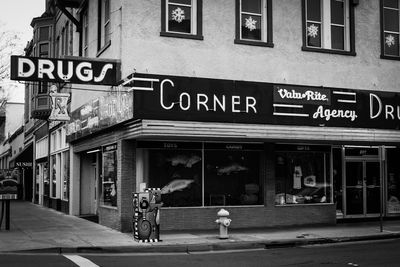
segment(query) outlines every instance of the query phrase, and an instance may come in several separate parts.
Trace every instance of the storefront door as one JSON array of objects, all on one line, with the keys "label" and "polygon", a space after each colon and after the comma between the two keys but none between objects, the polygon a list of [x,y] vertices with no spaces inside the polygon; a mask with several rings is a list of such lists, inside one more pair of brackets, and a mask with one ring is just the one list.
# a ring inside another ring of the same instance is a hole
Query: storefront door
[{"label": "storefront door", "polygon": [[381,174],[379,161],[371,159],[355,159],[353,160],[346,160],[345,169],[345,217],[368,217],[379,216],[380,212],[381,195]]}]

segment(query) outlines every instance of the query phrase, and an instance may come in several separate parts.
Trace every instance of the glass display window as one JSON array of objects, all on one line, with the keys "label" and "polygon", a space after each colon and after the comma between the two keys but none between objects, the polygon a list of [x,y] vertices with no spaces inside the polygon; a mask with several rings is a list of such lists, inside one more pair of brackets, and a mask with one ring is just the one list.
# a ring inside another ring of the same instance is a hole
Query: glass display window
[{"label": "glass display window", "polygon": [[257,144],[255,150],[252,144],[203,143],[140,142],[138,146],[138,154],[143,162],[143,181],[148,188],[161,188],[163,207],[186,207],[219,206],[263,205],[263,193],[260,177],[261,155],[262,145]]},{"label": "glass display window", "polygon": [[57,185],[57,164],[56,155],[52,155],[51,158],[51,163],[50,161],[51,167],[51,197],[55,198],[56,197]]},{"label": "glass display window", "polygon": [[275,169],[276,174],[275,205],[296,204],[331,203],[332,182],[330,176],[329,159],[330,151],[313,150],[311,146],[293,146],[293,150],[282,151],[276,152]]},{"label": "glass display window", "polygon": [[49,196],[50,192],[50,180],[48,172],[48,163],[46,162],[44,163],[42,163],[42,169],[41,167],[43,178],[44,190],[43,195],[48,196]]},{"label": "glass display window", "polygon": [[112,144],[114,145],[103,146],[102,161],[103,172],[102,181],[102,189],[101,204],[107,206],[112,206],[117,207],[117,181],[118,183],[117,174],[117,144]]},{"label": "glass display window", "polygon": [[148,151],[149,171],[149,180],[148,184],[150,188],[161,188],[163,207],[177,207],[202,206],[202,155],[200,150],[161,150],[157,149]]},{"label": "glass display window", "polygon": [[387,149],[387,196],[386,205],[388,214],[400,214],[400,167],[399,163],[400,155],[400,149],[396,148],[397,149]]},{"label": "glass display window", "polygon": [[263,203],[262,200],[260,177],[260,154],[258,151],[226,150],[205,150],[205,179],[204,183],[205,193],[205,206],[212,206],[221,205],[225,206],[246,205],[258,205]]},{"label": "glass display window", "polygon": [[69,150],[67,151],[62,152],[62,166],[63,164],[62,170],[63,168],[62,175],[62,196],[63,200],[68,200],[69,198],[69,192],[70,176],[69,171],[70,173],[70,168],[69,163],[70,165],[69,154]]}]

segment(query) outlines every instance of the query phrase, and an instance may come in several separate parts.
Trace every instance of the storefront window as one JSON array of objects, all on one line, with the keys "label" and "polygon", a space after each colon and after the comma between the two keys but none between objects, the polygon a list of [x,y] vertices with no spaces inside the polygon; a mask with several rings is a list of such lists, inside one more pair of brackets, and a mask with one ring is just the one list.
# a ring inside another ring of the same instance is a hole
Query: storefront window
[{"label": "storefront window", "polygon": [[205,150],[205,206],[215,206],[220,205],[224,206],[243,205],[253,205],[262,204],[262,199],[260,187],[260,155],[257,151],[227,150]]},{"label": "storefront window", "polygon": [[62,180],[63,182],[62,191],[64,201],[69,199],[69,182],[70,184],[69,172],[70,168],[69,163],[69,151],[65,151],[62,155],[63,155],[63,178]]},{"label": "storefront window", "polygon": [[47,163],[43,163],[42,173],[43,177],[44,187],[44,194],[45,196],[49,196],[50,192],[50,179],[48,173],[48,163],[46,162]]},{"label": "storefront window", "polygon": [[161,188],[163,207],[188,207],[211,206],[258,205],[263,204],[260,176],[260,164],[261,160],[260,151],[263,147],[256,144],[257,150],[248,144],[244,145],[239,144],[207,143],[173,143],[151,142],[141,142],[138,147],[144,149],[140,150],[144,160],[143,173],[143,180],[148,188]]},{"label": "storefront window", "polygon": [[51,197],[55,198],[56,196],[57,179],[56,178],[57,174],[57,170],[56,165],[57,167],[56,160],[56,155],[52,155],[51,158],[51,167],[52,165],[51,172]]},{"label": "storefront window", "polygon": [[36,166],[35,184],[35,194],[37,195],[39,194],[40,178],[40,166],[38,163]]},{"label": "storefront window", "polygon": [[103,189],[102,194],[102,204],[108,206],[117,206],[117,152],[116,154],[117,145],[116,144],[103,147],[103,157],[102,155],[103,163],[103,172],[102,185]]},{"label": "storefront window", "polygon": [[331,203],[331,190],[332,185],[329,173],[329,152],[307,146],[288,146],[286,151],[276,152],[276,160],[275,164],[276,168],[276,190],[275,205],[294,204]]},{"label": "storefront window", "polygon": [[334,203],[336,203],[337,213],[337,215],[343,215],[343,193],[342,172],[342,148],[340,147],[336,147],[332,149],[333,161],[332,159],[333,165],[333,186],[334,190],[333,199]]},{"label": "storefront window", "polygon": [[387,210],[388,214],[400,214],[400,167],[399,163],[400,155],[400,149],[388,149],[387,152]]},{"label": "storefront window", "polygon": [[163,207],[175,207],[202,206],[202,176],[201,151],[197,150],[163,150],[155,149],[148,152],[149,172],[149,182],[148,184],[150,188],[161,188]]}]

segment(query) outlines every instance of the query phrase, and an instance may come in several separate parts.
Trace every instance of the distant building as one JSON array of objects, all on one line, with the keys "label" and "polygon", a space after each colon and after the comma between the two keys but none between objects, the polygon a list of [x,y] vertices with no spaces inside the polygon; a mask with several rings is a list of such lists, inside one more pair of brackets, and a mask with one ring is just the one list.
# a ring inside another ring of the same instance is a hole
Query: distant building
[{"label": "distant building", "polygon": [[2,130],[0,134],[2,137],[2,142],[0,148],[0,169],[7,169],[11,166],[9,164],[11,159],[18,151],[24,147],[23,142],[15,147],[14,146],[15,152],[10,144],[10,139],[13,134],[23,125],[24,107],[24,103],[19,103],[9,102],[5,101],[0,108],[1,112],[4,117],[4,125],[1,126]]}]

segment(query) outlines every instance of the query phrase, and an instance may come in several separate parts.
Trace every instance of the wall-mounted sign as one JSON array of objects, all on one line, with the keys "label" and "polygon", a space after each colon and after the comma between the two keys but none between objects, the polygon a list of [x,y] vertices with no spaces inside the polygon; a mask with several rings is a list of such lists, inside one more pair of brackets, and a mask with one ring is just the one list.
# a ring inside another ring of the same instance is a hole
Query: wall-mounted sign
[{"label": "wall-mounted sign", "polygon": [[16,162],[15,165],[17,167],[21,167],[23,168],[28,167],[32,167],[33,165],[33,163],[31,162]]},{"label": "wall-mounted sign", "polygon": [[107,95],[92,100],[71,113],[71,119],[67,129],[67,141],[69,142],[92,133],[111,126],[133,118],[133,99],[132,92],[117,92],[111,92]]},{"label": "wall-mounted sign", "polygon": [[20,172],[18,168],[14,168],[16,169],[0,169],[0,200],[9,199],[17,199],[19,182],[20,180]]},{"label": "wall-mounted sign", "polygon": [[151,90],[135,90],[134,107],[135,119],[158,119],[192,121],[226,122],[271,124],[369,128],[392,129],[400,129],[400,94],[392,92],[373,91],[291,85],[200,78],[156,75],[135,73],[135,77],[142,82],[139,85],[149,87],[142,83],[147,79],[151,82]]},{"label": "wall-mounted sign", "polygon": [[70,119],[67,108],[68,108],[68,102],[70,95],[71,94],[65,93],[58,93],[52,92],[54,93],[50,93],[50,95],[52,103],[51,107],[52,107],[51,113],[48,119],[48,120],[53,121],[69,121]]},{"label": "wall-mounted sign", "polygon": [[116,62],[110,62],[78,59],[44,58],[33,57],[11,56],[11,80],[30,81],[65,82],[83,84],[115,85],[119,78],[119,64]]},{"label": "wall-mounted sign", "polygon": [[274,85],[274,102],[294,104],[303,104],[326,105],[330,105],[331,101],[331,91],[327,89],[321,88],[313,88],[296,86],[282,85]]},{"label": "wall-mounted sign", "polygon": [[103,153],[112,152],[117,150],[117,144],[113,144],[111,145],[107,145],[102,147],[102,151]]}]

